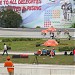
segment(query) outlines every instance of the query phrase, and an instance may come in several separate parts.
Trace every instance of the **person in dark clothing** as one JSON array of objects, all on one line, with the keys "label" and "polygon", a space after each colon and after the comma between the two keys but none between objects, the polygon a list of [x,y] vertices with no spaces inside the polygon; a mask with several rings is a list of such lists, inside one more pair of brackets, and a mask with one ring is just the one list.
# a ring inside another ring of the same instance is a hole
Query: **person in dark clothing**
[{"label": "person in dark clothing", "polygon": [[50,55],[50,51],[51,50],[47,49],[47,55]]},{"label": "person in dark clothing", "polygon": [[52,32],[51,34],[50,32],[50,36],[53,40],[54,38],[54,32]]}]

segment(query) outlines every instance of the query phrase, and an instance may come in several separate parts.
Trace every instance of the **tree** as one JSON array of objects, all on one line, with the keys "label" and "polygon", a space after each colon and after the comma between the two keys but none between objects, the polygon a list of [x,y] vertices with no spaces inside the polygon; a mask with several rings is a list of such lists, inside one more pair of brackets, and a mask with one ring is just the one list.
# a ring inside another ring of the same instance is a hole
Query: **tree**
[{"label": "tree", "polygon": [[72,28],[75,28],[75,23],[73,23],[72,26]]},{"label": "tree", "polygon": [[22,17],[20,16],[21,15],[16,12],[12,10],[3,10],[0,15],[0,26],[6,28],[16,28],[20,27],[20,25],[22,22]]}]

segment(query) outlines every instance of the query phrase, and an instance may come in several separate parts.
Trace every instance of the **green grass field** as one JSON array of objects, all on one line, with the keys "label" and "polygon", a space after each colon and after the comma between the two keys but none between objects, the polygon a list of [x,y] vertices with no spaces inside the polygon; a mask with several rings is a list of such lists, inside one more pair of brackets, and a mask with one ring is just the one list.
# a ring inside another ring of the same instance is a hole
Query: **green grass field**
[{"label": "green grass field", "polygon": [[[53,47],[48,47],[42,46],[36,47],[37,42],[38,43],[41,44],[48,40],[49,39],[40,39],[42,40],[30,41],[19,41],[5,42],[0,42],[0,51],[4,50],[3,49],[3,44],[5,43],[12,48],[11,49],[10,51],[23,52],[21,51],[25,52],[27,51],[30,52],[34,52],[38,50],[39,49],[43,50],[41,49],[45,48],[48,49],[52,49]],[[67,65],[75,65],[75,62],[73,60],[73,56],[67,55],[68,56],[62,55],[56,55],[54,58],[50,58],[50,56],[37,56],[39,64],[52,64]],[[33,62],[36,63],[36,59],[34,62],[35,56],[33,55],[34,56],[29,56],[29,58],[12,58],[12,55],[9,56],[13,59],[10,59],[15,63],[21,63],[25,64],[25,63],[29,64],[33,64]],[[60,47],[69,46],[67,47],[75,46],[75,40],[68,40],[60,39],[60,42],[58,46],[54,47],[56,49],[56,52],[58,52],[58,48]],[[0,63],[3,63],[6,59],[6,55],[2,56],[1,54],[0,57]],[[1,37],[0,40],[2,39]]]},{"label": "green grass field", "polygon": [[[37,56],[38,62],[38,64],[51,64],[64,65],[75,65],[75,62],[73,60],[73,56],[67,55],[68,56],[62,55],[57,55],[52,58],[49,56]],[[37,65],[36,56],[34,54],[32,57],[32,55],[27,58],[12,58],[12,55],[8,55],[10,56],[12,61],[14,62],[12,63],[17,63],[28,64],[32,64],[36,63]],[[4,63],[4,61],[5,61],[7,56],[5,54],[4,56],[0,56],[0,63]]]},{"label": "green grass field", "polygon": [[[47,39],[40,39],[42,40],[30,41],[19,41],[5,42],[0,42],[0,51],[4,50],[3,49],[3,44],[5,43],[9,46],[11,47],[11,51],[37,51],[39,49],[43,50],[41,49],[45,48],[48,49],[52,49],[53,47],[48,47],[42,46],[36,47],[37,42],[38,43],[41,44],[45,42]],[[75,46],[75,40],[62,40],[61,38],[59,45],[54,47],[56,49],[57,52],[58,50],[58,48],[60,47],[69,46],[67,47],[74,46]]]}]

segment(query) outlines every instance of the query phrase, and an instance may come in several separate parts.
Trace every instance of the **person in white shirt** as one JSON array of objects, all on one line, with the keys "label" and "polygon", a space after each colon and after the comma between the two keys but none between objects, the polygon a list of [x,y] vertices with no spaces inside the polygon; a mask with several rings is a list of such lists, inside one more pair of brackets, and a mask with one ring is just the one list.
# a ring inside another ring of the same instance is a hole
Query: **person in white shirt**
[{"label": "person in white shirt", "polygon": [[7,46],[4,42],[4,50],[2,55],[4,55],[5,51],[8,56],[7,47]]}]

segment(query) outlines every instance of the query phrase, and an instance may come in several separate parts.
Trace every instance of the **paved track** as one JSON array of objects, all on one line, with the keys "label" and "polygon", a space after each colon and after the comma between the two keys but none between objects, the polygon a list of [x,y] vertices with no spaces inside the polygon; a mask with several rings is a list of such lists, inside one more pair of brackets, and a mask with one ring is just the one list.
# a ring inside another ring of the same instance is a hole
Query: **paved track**
[{"label": "paved track", "polygon": [[[14,64],[15,66],[15,75],[36,75],[34,74],[39,75],[75,75],[75,66],[69,65],[53,65],[39,64]],[[3,67],[3,63],[0,63],[0,69],[1,67],[0,74],[1,75],[8,75],[6,68]],[[1,74],[1,73],[5,73],[6,74]]]},{"label": "paved track", "polygon": [[[21,31],[24,32],[22,31],[27,32],[40,32],[40,31],[48,28],[0,28],[0,30],[7,31]],[[70,31],[70,32],[74,32],[75,30],[75,28],[56,28],[56,31],[61,30],[62,32],[66,29]]]},{"label": "paved track", "polygon": [[[14,28],[16,29],[8,28],[0,28],[0,37],[18,37],[31,38],[50,38],[50,36],[48,32],[47,35],[45,37],[41,35],[41,30],[45,30],[43,29],[31,29],[23,28],[25,29],[21,28]],[[58,37],[60,38],[64,38],[64,31],[65,29],[60,29],[62,28],[58,29],[57,30],[55,33],[55,36],[57,36],[57,32],[59,30],[63,31],[62,32],[62,34]],[[75,29],[66,29],[68,30],[69,30],[70,34],[70,35],[74,37],[75,35]]]},{"label": "paved track", "polygon": [[[8,51],[8,54],[25,54],[30,55],[34,55],[34,52],[18,52]],[[56,52],[56,55],[64,55],[64,52]],[[68,56],[70,53],[71,52],[67,52]],[[0,52],[1,55],[3,52]]]}]

